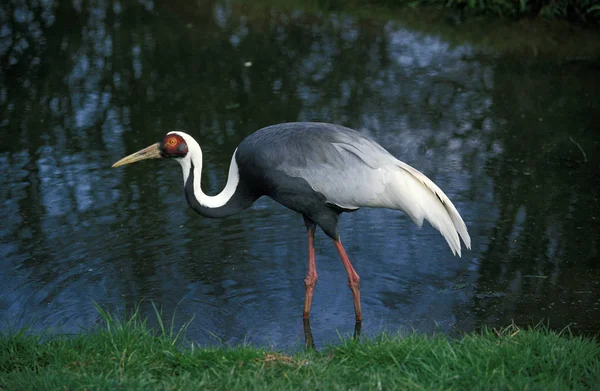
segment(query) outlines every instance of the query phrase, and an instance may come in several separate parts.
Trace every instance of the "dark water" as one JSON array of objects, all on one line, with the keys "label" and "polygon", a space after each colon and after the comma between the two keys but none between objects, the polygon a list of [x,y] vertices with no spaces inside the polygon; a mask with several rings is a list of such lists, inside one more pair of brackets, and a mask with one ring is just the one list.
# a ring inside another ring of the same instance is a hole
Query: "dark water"
[{"label": "dark water", "polygon": [[[530,325],[541,321],[558,330],[568,325],[576,333],[599,334],[600,294],[599,234],[600,224],[598,136],[599,132],[600,90],[595,87],[600,69],[596,62],[541,59],[454,44],[439,36],[408,28],[399,22],[340,14],[324,14],[215,1],[185,2],[48,1],[40,3],[9,0],[1,6],[0,57],[3,81],[0,87],[0,202],[0,316],[4,329],[34,322],[34,328],[76,332],[100,321],[93,301],[110,310],[130,309],[142,300],[141,311],[150,316],[152,300],[180,323],[193,317],[188,336],[201,344],[248,342],[289,347],[303,340],[302,313],[307,240],[301,217],[270,200],[261,198],[251,209],[228,219],[210,220],[197,215],[185,205],[180,168],[175,162],[151,161],[111,170],[112,162],[160,139],[168,130],[184,129],[199,139],[205,155],[204,185],[211,193],[222,189],[233,149],[246,135],[263,126],[284,121],[313,120],[345,124],[375,138],[395,155],[429,175],[455,203],[469,228],[474,248],[455,258],[440,234],[427,224],[420,230],[402,213],[367,209],[342,216],[341,235],[362,281],[363,333],[414,328],[420,331],[466,332],[483,326]],[[345,272],[329,239],[317,232],[317,264],[319,275],[311,319],[317,345],[351,333],[355,319]]]}]

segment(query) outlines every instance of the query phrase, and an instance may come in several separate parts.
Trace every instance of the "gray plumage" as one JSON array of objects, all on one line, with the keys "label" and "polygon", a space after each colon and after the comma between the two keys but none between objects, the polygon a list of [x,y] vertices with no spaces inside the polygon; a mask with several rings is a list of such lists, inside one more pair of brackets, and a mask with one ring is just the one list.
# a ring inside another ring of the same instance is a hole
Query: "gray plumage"
[{"label": "gray plumage", "polygon": [[419,227],[425,219],[441,232],[454,253],[461,254],[460,237],[470,249],[470,239],[465,224],[451,201],[433,182],[417,170],[397,159],[378,144],[354,130],[334,124],[304,122],[273,125],[259,130],[247,137],[239,146],[235,155],[239,170],[242,187],[251,188],[256,196],[267,195],[283,205],[304,215],[316,223],[332,238],[338,239],[337,222],[339,213],[365,207],[387,208],[404,210]]}]

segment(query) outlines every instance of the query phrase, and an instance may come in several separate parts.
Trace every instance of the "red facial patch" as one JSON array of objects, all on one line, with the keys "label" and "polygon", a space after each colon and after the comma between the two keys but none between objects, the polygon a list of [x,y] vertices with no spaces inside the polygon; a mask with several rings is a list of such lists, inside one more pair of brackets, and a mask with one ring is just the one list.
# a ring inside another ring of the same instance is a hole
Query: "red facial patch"
[{"label": "red facial patch", "polygon": [[185,141],[180,135],[176,134],[168,134],[164,139],[162,144],[164,152],[169,156],[185,156],[189,150]]}]

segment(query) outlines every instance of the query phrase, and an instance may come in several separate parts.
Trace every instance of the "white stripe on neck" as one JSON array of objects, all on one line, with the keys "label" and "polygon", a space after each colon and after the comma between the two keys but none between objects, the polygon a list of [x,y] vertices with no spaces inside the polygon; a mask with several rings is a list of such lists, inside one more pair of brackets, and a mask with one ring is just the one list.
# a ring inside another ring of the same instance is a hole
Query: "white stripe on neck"
[{"label": "white stripe on neck", "polygon": [[169,132],[169,134],[174,133],[180,135],[185,141],[188,147],[188,152],[186,156],[182,158],[176,158],[182,167],[184,180],[184,187],[187,182],[192,165],[192,163],[194,167],[193,183],[194,195],[200,205],[209,208],[218,208],[224,206],[233,196],[239,183],[239,171],[235,156],[238,148],[234,151],[230,165],[227,182],[224,189],[218,194],[213,196],[205,195],[201,187],[202,162],[203,158],[202,151],[198,143],[189,134],[177,131],[175,132]]}]

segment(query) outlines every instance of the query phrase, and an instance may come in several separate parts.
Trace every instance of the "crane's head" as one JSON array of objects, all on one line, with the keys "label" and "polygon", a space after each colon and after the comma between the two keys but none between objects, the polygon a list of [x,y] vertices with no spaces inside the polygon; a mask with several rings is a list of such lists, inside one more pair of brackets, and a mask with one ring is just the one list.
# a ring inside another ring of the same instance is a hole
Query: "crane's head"
[{"label": "crane's head", "polygon": [[139,151],[125,157],[116,162],[112,166],[113,168],[136,162],[140,160],[162,158],[185,158],[188,153],[188,144],[185,139],[186,134],[179,132],[170,132],[165,136],[163,140]]}]

